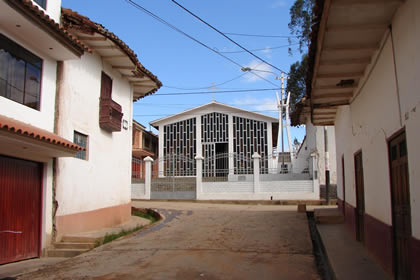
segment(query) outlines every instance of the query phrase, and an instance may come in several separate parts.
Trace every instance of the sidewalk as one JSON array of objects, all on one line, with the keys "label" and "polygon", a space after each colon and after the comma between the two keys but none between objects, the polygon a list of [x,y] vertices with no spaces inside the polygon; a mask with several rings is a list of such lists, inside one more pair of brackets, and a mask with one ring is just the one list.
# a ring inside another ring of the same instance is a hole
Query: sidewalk
[{"label": "sidewalk", "polygon": [[382,267],[374,261],[367,251],[367,250],[361,243],[354,240],[344,223],[337,224],[315,224],[322,240],[330,266],[336,279],[341,280],[352,280],[356,279],[360,280],[367,279],[371,280],[378,279],[383,280],[388,279],[392,279],[392,277],[384,271]]},{"label": "sidewalk", "polygon": [[[33,272],[54,264],[71,259],[72,258],[50,257],[43,257],[39,258],[35,258],[33,259],[20,261],[8,264],[0,265],[0,280],[5,279],[13,279],[19,275],[28,273]],[[72,234],[71,237],[81,237],[92,238],[96,239],[103,238],[107,234],[111,234],[118,233],[122,230],[130,230],[135,228],[139,226],[145,226],[151,223],[149,220],[135,216],[131,216],[131,219],[125,223],[112,227],[100,229],[101,230],[80,233],[76,234]]]}]

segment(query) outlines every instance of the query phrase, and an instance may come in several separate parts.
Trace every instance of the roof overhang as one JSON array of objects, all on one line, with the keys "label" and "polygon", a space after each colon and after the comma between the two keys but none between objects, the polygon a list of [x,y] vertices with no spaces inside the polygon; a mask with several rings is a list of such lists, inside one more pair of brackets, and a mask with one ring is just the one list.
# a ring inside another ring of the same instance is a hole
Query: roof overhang
[{"label": "roof overhang", "polygon": [[317,21],[312,28],[312,39],[309,54],[309,69],[307,77],[307,96],[310,100],[311,119],[314,125],[334,125],[336,111],[339,106],[349,105],[363,78],[368,66],[379,49],[394,15],[399,6],[405,1],[403,0],[328,0],[322,1],[318,0],[315,9],[315,17]]},{"label": "roof overhang", "polygon": [[111,65],[114,70],[120,73],[122,77],[127,79],[133,88],[133,102],[157,91],[162,85],[158,78],[143,66],[139,61],[136,54],[121,40],[114,34],[99,24],[92,21],[88,18],[79,14],[73,10],[62,8],[62,19],[64,27],[70,32],[79,38],[83,43],[87,45],[107,62]]},{"label": "roof overhang", "polygon": [[153,157],[156,155],[152,152],[147,151],[143,149],[133,149],[132,152],[132,156],[137,157],[139,158],[148,156]]},{"label": "roof overhang", "polygon": [[187,116],[195,115],[195,114],[199,115],[201,111],[204,111],[206,114],[211,112],[228,113],[239,114],[239,116],[242,114],[246,114],[254,117],[259,120],[266,121],[274,123],[278,122],[278,119],[273,117],[258,113],[232,106],[216,101],[212,101],[208,103],[197,107],[186,110],[177,114],[170,115],[151,122],[149,124],[159,130],[159,125],[168,123],[173,120]]},{"label": "roof overhang", "polygon": [[79,151],[85,149],[55,134],[22,122],[0,115],[0,154],[36,161],[46,162],[55,157],[72,157]]},{"label": "roof overhang", "polygon": [[73,59],[79,58],[88,48],[75,38],[69,34],[53,20],[35,5],[31,1],[17,0],[5,0],[0,2],[0,26],[7,32],[12,34],[26,43],[35,49],[58,61]]}]

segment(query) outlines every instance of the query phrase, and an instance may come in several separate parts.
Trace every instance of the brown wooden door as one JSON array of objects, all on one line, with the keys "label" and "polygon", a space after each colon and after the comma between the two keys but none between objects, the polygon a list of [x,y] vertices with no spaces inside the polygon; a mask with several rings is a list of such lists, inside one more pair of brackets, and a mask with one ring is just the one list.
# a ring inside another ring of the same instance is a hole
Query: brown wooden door
[{"label": "brown wooden door", "polygon": [[40,245],[40,223],[41,201],[42,164],[34,162],[0,156],[0,264],[36,257],[39,257]]},{"label": "brown wooden door", "polygon": [[410,252],[411,222],[411,215],[409,190],[408,167],[407,151],[405,133],[406,132],[398,135],[389,142],[389,152],[391,183],[392,216],[393,222],[394,252],[394,268],[396,279],[410,279]]},{"label": "brown wooden door", "polygon": [[354,157],[355,167],[356,190],[356,204],[357,202],[356,211],[356,237],[359,242],[364,242],[364,215],[365,211],[364,194],[364,181],[363,172],[362,151],[356,153]]}]

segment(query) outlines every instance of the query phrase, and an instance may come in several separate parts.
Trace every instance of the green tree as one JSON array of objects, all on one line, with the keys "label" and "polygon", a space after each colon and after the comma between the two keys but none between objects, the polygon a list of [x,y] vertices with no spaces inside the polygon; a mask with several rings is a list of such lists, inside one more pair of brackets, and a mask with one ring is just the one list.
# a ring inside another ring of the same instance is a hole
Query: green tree
[{"label": "green tree", "polygon": [[296,35],[299,41],[299,51],[304,54],[304,48],[310,45],[310,40],[311,27],[313,16],[313,8],[316,0],[296,0],[292,7],[291,7],[289,12],[290,16],[290,21],[288,26],[292,34]]},{"label": "green tree", "polygon": [[313,21],[313,8],[316,0],[296,0],[289,12],[290,14],[290,21],[288,25],[291,33],[297,36],[299,43],[299,51],[304,54],[302,57],[301,61],[298,61],[290,66],[289,77],[287,84],[286,91],[291,93],[290,102],[291,110],[293,111],[297,102],[303,97],[305,96],[306,90],[306,75],[308,60],[307,51],[303,51],[309,47],[311,38],[310,38],[312,19]]},{"label": "green tree", "polygon": [[307,68],[308,55],[306,53],[302,58],[302,60],[296,62],[290,66],[289,74],[289,78],[287,82],[286,92],[291,92],[290,98],[290,102],[291,110],[293,111],[295,106],[297,102],[299,102],[301,98],[305,96],[306,90],[306,80],[305,80]]}]

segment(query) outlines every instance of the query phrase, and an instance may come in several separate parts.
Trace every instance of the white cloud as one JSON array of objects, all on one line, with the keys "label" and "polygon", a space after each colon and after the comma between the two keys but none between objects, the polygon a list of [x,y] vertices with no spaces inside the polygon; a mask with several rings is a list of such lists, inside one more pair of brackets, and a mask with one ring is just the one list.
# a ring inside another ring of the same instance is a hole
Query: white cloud
[{"label": "white cloud", "polygon": [[[247,68],[250,68],[254,70],[253,72],[258,75],[255,75],[251,73],[247,73],[244,77],[247,82],[252,82],[259,81],[263,80],[259,77],[270,79],[270,80],[275,78],[275,76],[271,73],[269,72],[272,72],[272,67],[266,64],[256,60],[254,60],[244,66]],[[268,77],[271,76],[273,77]]]},{"label": "white cloud", "polygon": [[[244,106],[248,108],[253,111],[266,111],[277,110],[276,99],[275,97],[271,98],[265,97],[267,98],[244,97],[246,98],[236,99],[233,102],[234,105],[240,106]],[[265,113],[267,112],[263,112],[261,113]]]},{"label": "white cloud", "polygon": [[283,0],[276,0],[278,1],[274,1],[271,5],[271,8],[276,8],[283,7],[287,6],[287,2]]}]

